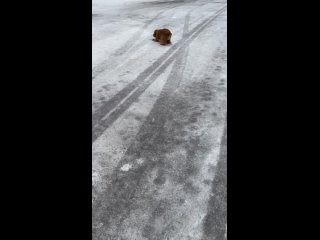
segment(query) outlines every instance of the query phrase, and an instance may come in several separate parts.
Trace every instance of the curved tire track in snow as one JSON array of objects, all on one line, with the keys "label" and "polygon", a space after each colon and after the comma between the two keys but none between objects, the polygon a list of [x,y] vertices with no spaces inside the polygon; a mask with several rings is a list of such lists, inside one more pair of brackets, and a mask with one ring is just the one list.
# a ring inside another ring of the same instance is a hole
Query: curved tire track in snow
[{"label": "curved tire track in snow", "polygon": [[155,81],[160,74],[182,53],[181,49],[185,46],[189,45],[207,26],[221,14],[227,9],[227,4],[221,8],[212,16],[208,18],[199,24],[190,31],[183,39],[178,42],[173,46],[156,61],[149,67],[144,71],[138,75],[138,77],[129,84],[108,101],[107,103],[98,109],[92,116],[92,143],[126,110],[130,107],[133,102],[137,100],[140,95],[149,87],[151,83]]}]

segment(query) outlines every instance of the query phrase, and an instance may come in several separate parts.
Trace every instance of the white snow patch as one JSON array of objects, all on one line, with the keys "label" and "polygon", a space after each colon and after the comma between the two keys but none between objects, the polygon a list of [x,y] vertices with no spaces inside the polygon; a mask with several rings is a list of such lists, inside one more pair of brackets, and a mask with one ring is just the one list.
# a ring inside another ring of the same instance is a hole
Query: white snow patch
[{"label": "white snow patch", "polygon": [[141,164],[145,161],[141,158],[139,158],[138,160],[137,158],[137,163],[140,164]]},{"label": "white snow patch", "polygon": [[132,167],[132,165],[130,164],[125,164],[119,169],[122,171],[127,171],[131,169]]}]

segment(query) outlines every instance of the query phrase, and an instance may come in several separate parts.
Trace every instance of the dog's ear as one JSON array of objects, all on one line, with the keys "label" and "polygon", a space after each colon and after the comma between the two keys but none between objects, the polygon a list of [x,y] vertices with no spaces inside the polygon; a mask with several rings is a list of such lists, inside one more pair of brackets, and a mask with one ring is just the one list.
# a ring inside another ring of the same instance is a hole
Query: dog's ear
[{"label": "dog's ear", "polygon": [[155,30],[153,36],[154,37],[156,37],[157,30]]}]

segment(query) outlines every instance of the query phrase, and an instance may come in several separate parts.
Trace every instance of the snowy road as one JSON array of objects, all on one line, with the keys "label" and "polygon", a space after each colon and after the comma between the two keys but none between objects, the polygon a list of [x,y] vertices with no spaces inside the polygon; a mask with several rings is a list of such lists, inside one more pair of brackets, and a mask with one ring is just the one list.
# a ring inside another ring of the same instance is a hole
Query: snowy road
[{"label": "snowy road", "polygon": [[[223,0],[158,0],[93,0],[92,27],[93,56],[92,69],[92,178],[93,182],[92,191],[92,236],[94,240],[142,240],[146,239],[169,240],[193,240],[226,239],[227,218],[226,171],[227,158],[226,151],[227,134],[226,130],[227,100],[227,2]],[[168,27],[172,32],[172,45],[162,46],[151,40],[154,29]]]}]

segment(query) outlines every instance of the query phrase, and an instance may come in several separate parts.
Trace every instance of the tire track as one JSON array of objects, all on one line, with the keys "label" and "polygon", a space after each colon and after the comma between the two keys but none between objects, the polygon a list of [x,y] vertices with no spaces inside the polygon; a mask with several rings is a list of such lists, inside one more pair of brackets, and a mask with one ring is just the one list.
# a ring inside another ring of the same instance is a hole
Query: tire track
[{"label": "tire track", "polygon": [[227,6],[226,5],[220,9],[212,16],[208,18],[199,24],[195,27],[182,39],[173,46],[156,61],[149,67],[146,70],[139,74],[139,76],[113,97],[104,105],[97,110],[92,116],[92,143],[126,110],[130,107],[133,102],[141,95],[152,82],[154,82],[161,73],[180,55],[182,54],[183,47],[188,46],[206,27],[222,13],[226,10]]},{"label": "tire track", "polygon": [[[172,74],[171,74],[168,76],[177,80],[178,84],[176,88],[178,88],[183,77],[183,75],[185,67],[188,54],[189,47],[188,45],[184,45],[181,50],[181,53],[177,58],[172,69]],[[189,31],[189,27],[190,17],[191,12],[189,12],[185,18],[184,28],[183,29],[182,38],[185,38],[187,35]]]}]

